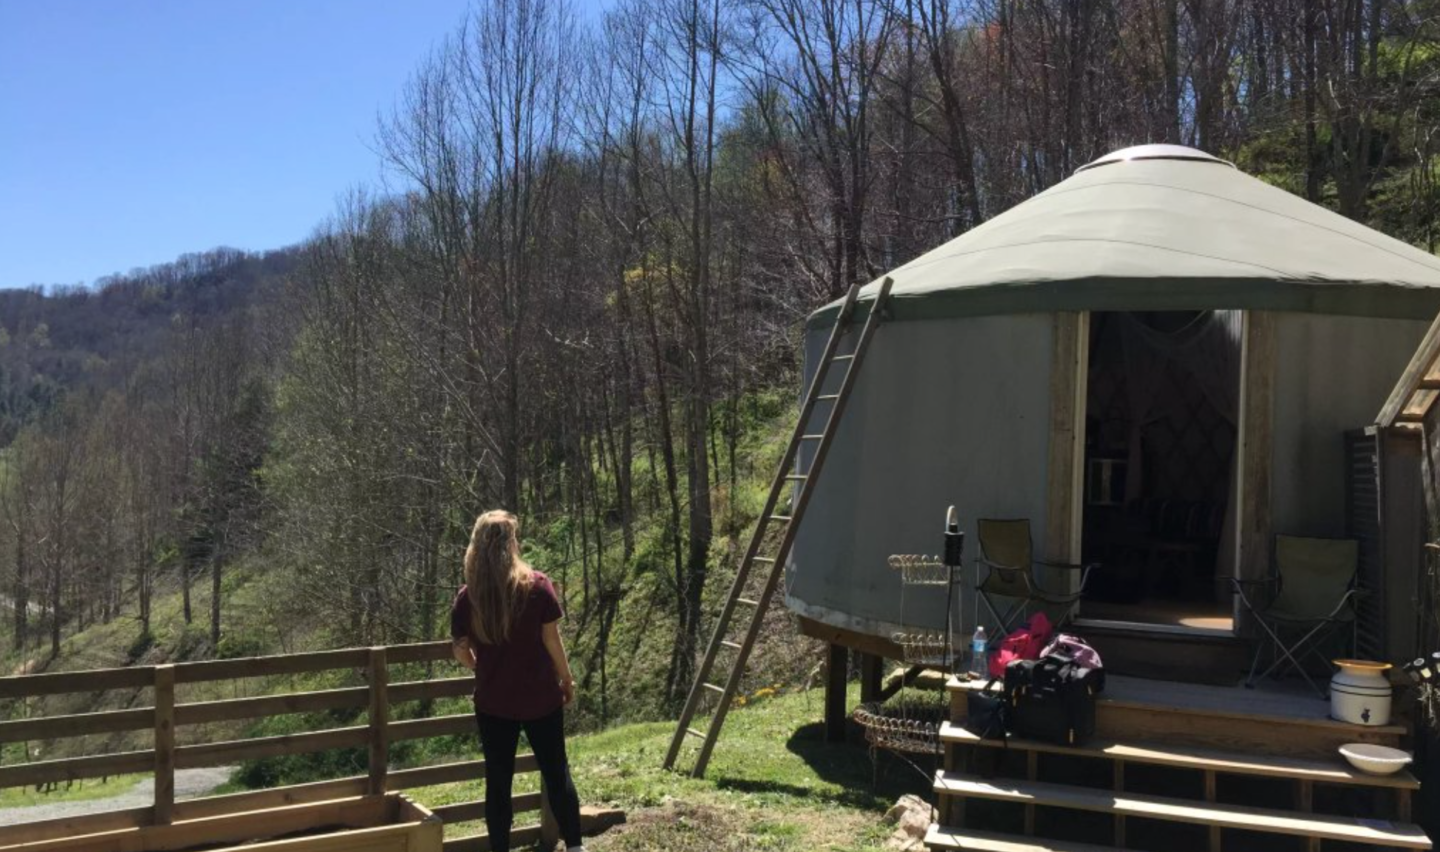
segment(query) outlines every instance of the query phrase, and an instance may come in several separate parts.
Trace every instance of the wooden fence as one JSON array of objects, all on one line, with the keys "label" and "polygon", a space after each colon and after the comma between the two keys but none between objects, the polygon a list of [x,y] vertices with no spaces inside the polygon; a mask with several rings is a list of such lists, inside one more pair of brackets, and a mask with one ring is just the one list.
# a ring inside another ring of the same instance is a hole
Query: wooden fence
[{"label": "wooden fence", "polygon": [[[20,843],[79,834],[185,821],[245,810],[255,810],[484,778],[484,760],[471,760],[400,770],[388,769],[392,743],[449,735],[474,735],[476,721],[471,713],[398,721],[391,720],[391,708],[399,703],[470,695],[474,679],[467,676],[390,683],[390,666],[452,659],[449,641],[274,656],[0,678],[0,701],[52,695],[153,687],[154,707],[0,721],[0,744],[135,731],[153,730],[153,748],[0,766],[0,789],[150,771],[155,779],[152,806],[0,827],[3,843]],[[364,775],[236,794],[175,801],[175,770],[224,765],[239,761],[320,751],[337,748],[367,748],[368,772]],[[336,709],[367,709],[366,725],[235,740],[177,745],[177,729],[185,726]],[[190,703],[175,703],[176,685],[316,672],[331,670],[363,671],[365,686]],[[554,832],[542,793],[525,793],[513,796],[514,813],[542,811],[541,824],[518,827],[512,832],[512,844],[518,846]],[[441,806],[431,810],[448,824],[484,818],[484,799]],[[445,852],[483,852],[490,847],[486,834],[446,839]],[[518,757],[516,772],[538,771],[532,754]]]}]

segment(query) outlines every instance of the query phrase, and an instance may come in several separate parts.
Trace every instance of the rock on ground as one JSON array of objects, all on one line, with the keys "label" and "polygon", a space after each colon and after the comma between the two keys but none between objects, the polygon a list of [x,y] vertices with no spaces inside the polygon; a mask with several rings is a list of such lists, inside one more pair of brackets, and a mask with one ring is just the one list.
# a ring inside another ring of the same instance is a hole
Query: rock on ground
[{"label": "rock on ground", "polygon": [[937,811],[919,796],[912,794],[907,794],[899,799],[884,816],[885,823],[895,824],[896,828],[886,842],[886,848],[898,850],[902,852],[917,852],[924,849],[924,839],[929,827],[937,818]]}]

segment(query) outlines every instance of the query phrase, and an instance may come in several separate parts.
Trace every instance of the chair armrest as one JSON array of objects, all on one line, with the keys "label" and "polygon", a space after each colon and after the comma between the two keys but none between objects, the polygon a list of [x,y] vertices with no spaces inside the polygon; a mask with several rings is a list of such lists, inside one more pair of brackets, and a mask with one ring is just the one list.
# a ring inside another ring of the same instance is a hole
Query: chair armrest
[{"label": "chair armrest", "polygon": [[1053,568],[1075,571],[1088,571],[1094,567],[1099,563],[1086,563],[1078,564],[1057,562],[1043,559],[1034,559],[1033,564]]},{"label": "chair armrest", "polygon": [[1023,569],[1019,566],[1008,565],[992,561],[977,554],[974,558],[976,565],[982,565],[993,570],[1008,571],[1018,571]]},{"label": "chair armrest", "polygon": [[1368,597],[1370,593],[1366,590],[1352,587],[1344,594],[1330,614],[1324,620],[1329,621],[1334,620],[1345,607],[1351,604],[1352,598]]},{"label": "chair armrest", "polygon": [[1243,578],[1233,575],[1218,575],[1214,578],[1216,582],[1225,581],[1237,586],[1253,586],[1270,584],[1277,585],[1281,582],[1281,576],[1277,574],[1272,574],[1265,577],[1257,578]]}]

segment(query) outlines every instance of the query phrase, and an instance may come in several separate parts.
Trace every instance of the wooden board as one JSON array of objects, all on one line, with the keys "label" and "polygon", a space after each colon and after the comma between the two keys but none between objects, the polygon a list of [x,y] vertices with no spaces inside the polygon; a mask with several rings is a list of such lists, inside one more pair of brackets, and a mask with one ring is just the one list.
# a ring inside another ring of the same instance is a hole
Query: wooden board
[{"label": "wooden board", "polygon": [[4,699],[81,692],[97,692],[115,689],[134,689],[151,685],[153,678],[153,666],[122,669],[105,669],[75,672],[45,673],[0,677],[0,699]]},{"label": "wooden board", "polygon": [[393,665],[407,663],[446,661],[452,659],[452,644],[448,639],[436,641],[387,646],[389,664]]},{"label": "wooden board", "polygon": [[[488,835],[482,834],[444,840],[443,852],[488,852],[491,848]],[[518,847],[537,842],[541,836],[541,828],[538,824],[512,829],[510,839],[512,848]]]},{"label": "wooden board", "polygon": [[[485,800],[478,800],[433,807],[433,813],[444,822],[449,823],[465,822],[483,819],[485,814]],[[519,794],[512,796],[512,809],[514,813],[537,811],[542,808],[542,795],[538,792]]]},{"label": "wooden board", "polygon": [[[387,784],[390,790],[401,790],[462,781],[483,780],[485,770],[485,760],[470,760],[402,770],[394,770],[388,773]],[[538,763],[533,754],[518,755],[515,764],[516,774],[538,771]]]},{"label": "wooden board", "polygon": [[[1329,759],[1341,745],[1348,743],[1372,743],[1397,748],[1402,746],[1401,734],[1363,727],[1325,729],[1289,721],[1257,717],[1245,721],[1204,712],[1163,711],[1151,708],[1101,705],[1097,705],[1097,738],[1128,742],[1152,742],[1209,748],[1232,752],[1244,751],[1259,754],[1314,759]],[[964,692],[952,695],[953,719],[966,719]]]},{"label": "wooden board", "polygon": [[924,843],[928,848],[959,850],[966,852],[1120,852],[1114,847],[1038,838],[1018,838],[1010,836],[937,825],[932,825],[925,836]]},{"label": "wooden board", "polygon": [[[64,817],[4,826],[3,844],[14,845],[96,833],[134,828],[152,824],[153,808],[143,807]],[[0,849],[8,848],[0,844]]]},{"label": "wooden board", "polygon": [[[1328,704],[1311,696],[1301,697],[1240,688],[1144,679],[1117,675],[1107,675],[1104,691],[1097,696],[1097,705],[1133,707],[1161,712],[1181,712],[1204,713],[1240,720],[1256,719],[1286,723],[1341,725],[1348,728],[1358,727],[1328,719]],[[952,677],[946,683],[953,694],[963,694],[983,688],[987,681]],[[1382,730],[1394,727],[1398,734],[1405,730],[1397,726],[1385,726]]]},{"label": "wooden board", "polygon": [[177,725],[190,725],[285,714],[365,707],[369,700],[369,688],[357,687],[248,698],[178,704],[175,709]]},{"label": "wooden board", "polygon": [[24,786],[151,771],[154,765],[154,751],[144,750],[74,758],[68,758],[11,765],[0,766],[0,788]]},{"label": "wooden board", "polygon": [[395,803],[382,797],[357,797],[308,804],[222,815],[167,825],[156,825],[14,846],[0,846],[4,852],[149,852],[173,852],[202,844],[237,843],[325,826],[374,827],[385,821],[387,813],[396,809]]},{"label": "wooden board", "polygon": [[132,709],[46,717],[8,721],[0,721],[0,743],[21,742],[34,739],[38,740],[148,729],[154,724],[154,708]]},{"label": "wooden board", "polygon": [[889,639],[836,627],[802,616],[797,616],[800,634],[832,644],[841,645],[847,648],[893,660],[905,659],[903,649],[896,643]]},{"label": "wooden board", "polygon": [[174,807],[174,821],[179,822],[208,818],[229,814],[356,797],[366,793],[366,776],[353,777],[217,796],[213,796],[177,801]]},{"label": "wooden board", "polygon": [[284,655],[184,663],[175,665],[176,684],[302,673],[345,668],[364,669],[368,663],[369,653],[367,649],[358,648]]},{"label": "wooden board", "polygon": [[1051,369],[1045,539],[1044,558],[1069,563],[1079,563],[1079,517],[1083,452],[1084,393],[1085,387],[1083,364],[1088,357],[1088,313],[1059,312],[1054,315]]},{"label": "wooden board", "polygon": [[1130,816],[1138,818],[1216,826],[1223,828],[1422,850],[1431,849],[1431,843],[1422,830],[1410,824],[1329,816],[1299,815],[1288,812],[1226,804],[1214,804],[1036,782],[1001,780],[992,781],[941,771],[936,774],[934,788],[938,794]]},{"label": "wooden board", "polygon": [[292,838],[242,846],[216,852],[440,852],[443,848],[443,825],[436,821],[350,830],[318,836]]},{"label": "wooden board", "polygon": [[424,681],[412,681],[393,683],[389,685],[389,699],[392,706],[397,703],[419,700],[471,696],[475,687],[475,680],[473,676],[450,678],[440,678]]},{"label": "wooden board", "polygon": [[[1245,315],[1241,383],[1241,413],[1239,443],[1239,490],[1237,507],[1238,545],[1235,573],[1242,578],[1257,579],[1269,574],[1271,541],[1274,392],[1276,349],[1275,314],[1263,311],[1247,311]],[[1248,614],[1237,607],[1236,617],[1242,633],[1246,631]]]},{"label": "wooden board", "polygon": [[1416,790],[1420,784],[1410,772],[1403,771],[1390,775],[1372,775],[1355,770],[1338,757],[1328,762],[1281,756],[1256,757],[1251,753],[1231,753],[1218,750],[1167,744],[1125,743],[1109,740],[1093,740],[1081,746],[1070,746],[1012,737],[1005,741],[983,739],[962,727],[947,722],[942,727],[940,736],[944,742],[983,747],[1002,747],[1031,752],[1041,752],[1192,769],[1209,772],[1297,779],[1333,784]]},{"label": "wooden board", "polygon": [[175,764],[176,768],[190,768],[224,765],[238,761],[325,750],[334,748],[363,747],[368,744],[368,728],[364,725],[331,730],[263,737],[196,745],[182,746],[176,749]]},{"label": "wooden board", "polygon": [[477,730],[476,717],[472,714],[467,713],[389,723],[388,730],[390,741],[399,741],[449,735],[460,735],[475,734]]},{"label": "wooden board", "polygon": [[1393,426],[1407,406],[1413,392],[1421,387],[1440,354],[1440,317],[1437,318],[1430,327],[1418,348],[1387,399],[1376,419],[1376,423],[1383,427]]}]

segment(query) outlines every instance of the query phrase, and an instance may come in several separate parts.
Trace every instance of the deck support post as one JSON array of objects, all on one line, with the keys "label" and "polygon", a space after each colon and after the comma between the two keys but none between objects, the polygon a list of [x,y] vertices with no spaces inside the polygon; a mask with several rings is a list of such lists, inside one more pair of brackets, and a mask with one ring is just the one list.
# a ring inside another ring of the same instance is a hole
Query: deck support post
[{"label": "deck support post", "polygon": [[866,703],[881,700],[882,684],[884,661],[882,657],[869,652],[860,652],[861,674],[861,692],[860,699],[862,703]]},{"label": "deck support post", "polygon": [[[1039,779],[1038,765],[1039,752],[1031,750],[1026,753],[1026,779],[1033,782]],[[1024,823],[1023,827],[1025,836],[1034,836],[1035,830],[1036,809],[1034,804],[1025,804],[1023,817]]]},{"label": "deck support post", "polygon": [[368,711],[369,739],[367,793],[371,795],[385,794],[388,765],[388,669],[386,648],[382,646],[369,648],[368,671],[369,707]]},{"label": "deck support post", "polygon": [[[1214,804],[1218,801],[1217,788],[1217,773],[1211,769],[1203,772],[1204,793],[1205,801],[1210,804]],[[1208,836],[1208,852],[1220,852],[1222,844],[1222,829],[1217,825],[1210,825],[1207,832]]]},{"label": "deck support post", "polygon": [[846,740],[846,697],[848,650],[844,645],[829,643],[826,674],[825,709],[825,737],[827,742],[837,743]]},{"label": "deck support post", "polygon": [[162,826],[171,824],[173,820],[175,786],[174,782],[175,766],[175,698],[174,694],[175,674],[173,664],[155,666],[153,687],[155,709],[154,732],[154,791],[153,824]]},{"label": "deck support post", "polygon": [[[1124,793],[1125,786],[1125,765],[1124,761],[1117,759],[1112,762],[1112,787],[1117,796]],[[1125,848],[1127,844],[1127,827],[1125,815],[1117,813],[1114,817],[1114,845],[1118,848]]]}]

